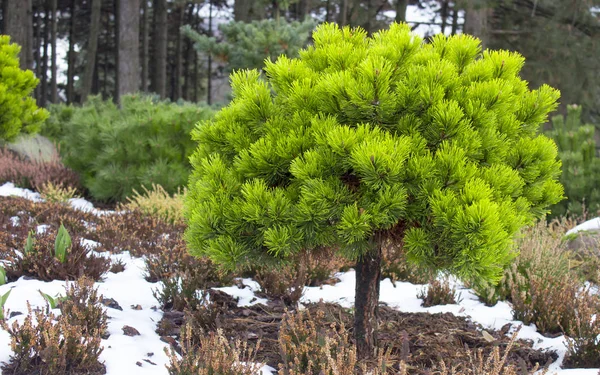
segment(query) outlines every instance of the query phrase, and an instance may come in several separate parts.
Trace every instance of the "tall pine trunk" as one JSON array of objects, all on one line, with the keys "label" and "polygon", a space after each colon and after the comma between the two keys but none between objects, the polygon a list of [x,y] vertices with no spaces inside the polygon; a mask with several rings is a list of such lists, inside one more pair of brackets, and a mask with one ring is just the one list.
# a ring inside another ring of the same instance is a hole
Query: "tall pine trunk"
[{"label": "tall pine trunk", "polygon": [[346,26],[348,23],[348,6],[349,8],[348,0],[342,0],[341,8],[340,13],[340,17],[339,24],[342,26]]},{"label": "tall pine trunk", "polygon": [[75,42],[74,37],[75,39],[76,0],[71,0],[69,13],[70,11],[69,40],[69,47],[67,57],[68,64],[67,71],[67,87],[66,91],[67,103],[70,104],[75,101],[74,80],[75,68],[75,53],[74,48]]},{"label": "tall pine trunk", "polygon": [[50,22],[49,16],[50,12],[47,0],[44,3],[44,14],[43,41],[42,50],[41,73],[40,77],[41,83],[40,102],[39,100],[40,106],[45,107],[47,102],[48,96],[48,81],[47,77],[48,71],[48,48],[50,36],[49,28]]},{"label": "tall pine trunk", "polygon": [[358,260],[356,267],[355,308],[354,333],[357,349],[358,358],[361,360],[373,358],[377,347],[378,311],[382,255],[382,235],[378,233],[375,237],[375,248]]},{"label": "tall pine trunk", "polygon": [[183,24],[185,17],[185,10],[184,5],[186,4],[182,4],[177,7],[176,20],[176,29],[177,33],[176,37],[175,56],[174,86],[173,91],[173,99],[176,100],[180,99],[182,96],[183,63],[183,37],[180,31],[179,31]]},{"label": "tall pine trunk", "polygon": [[52,18],[51,27],[51,44],[52,48],[51,65],[51,103],[58,103],[57,74],[57,0],[51,0],[51,20]]},{"label": "tall pine trunk", "polygon": [[81,95],[81,102],[83,103],[91,92],[94,75],[98,43],[98,39],[100,31],[100,21],[102,0],[92,0],[91,7],[91,21],[86,60],[86,64],[83,76]]},{"label": "tall pine trunk", "polygon": [[6,12],[3,16],[4,20],[4,33],[11,37],[11,42],[21,46],[21,51],[19,57],[20,65],[21,69],[31,69],[32,66],[28,64],[28,49],[32,49],[32,46],[28,44],[28,30],[27,25],[29,25],[28,16],[28,7],[30,4],[30,0],[4,0],[7,1],[6,8]]},{"label": "tall pine trunk", "polygon": [[[210,105],[212,104],[212,56],[210,51],[208,52],[207,73],[207,104]],[[213,20],[212,13],[212,9],[213,1],[209,0],[209,4],[208,35],[210,37],[212,37],[212,24]]]},{"label": "tall pine trunk", "polygon": [[125,94],[137,92],[139,88],[139,28],[140,0],[118,0],[118,38],[117,43],[118,65],[117,69],[118,81],[118,92],[119,98]]},{"label": "tall pine trunk", "polygon": [[148,21],[149,19],[148,15],[149,9],[147,0],[142,0],[142,7],[143,17],[141,23],[142,40],[141,59],[141,91],[145,93],[148,89],[148,71],[149,49],[149,25]]},{"label": "tall pine trunk", "polygon": [[162,98],[166,98],[167,73],[166,75],[167,59],[167,38],[168,34],[167,11],[167,0],[154,0],[153,12],[154,18],[154,35],[153,39],[154,47],[154,53],[153,58],[154,62],[154,66],[152,78],[152,90]]},{"label": "tall pine trunk", "polygon": [[491,9],[477,3],[477,0],[469,0],[466,10],[464,28],[463,32],[474,36],[480,39],[482,48],[485,49],[489,42],[489,29],[488,20],[491,13]]},{"label": "tall pine trunk", "polygon": [[397,23],[406,22],[406,15],[408,4],[408,0],[397,0],[396,5],[396,15],[395,20]]}]

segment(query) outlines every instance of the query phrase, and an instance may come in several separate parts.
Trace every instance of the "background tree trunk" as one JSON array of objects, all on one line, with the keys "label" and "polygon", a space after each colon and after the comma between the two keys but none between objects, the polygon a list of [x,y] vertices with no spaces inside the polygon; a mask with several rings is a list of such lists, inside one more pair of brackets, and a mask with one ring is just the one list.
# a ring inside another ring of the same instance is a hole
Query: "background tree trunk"
[{"label": "background tree trunk", "polygon": [[118,64],[117,68],[118,80],[118,90],[119,99],[123,94],[133,93],[139,90],[139,30],[140,0],[118,0],[118,14],[119,18],[118,25]]},{"label": "background tree trunk", "polygon": [[162,98],[166,98],[166,84],[167,79],[166,75],[167,53],[167,38],[168,34],[167,11],[167,0],[154,0],[153,12],[154,24],[154,36],[153,40],[154,46],[154,52],[153,56],[154,64],[154,70],[152,76],[152,90]]},{"label": "background tree trunk", "polygon": [[39,99],[40,106],[45,107],[47,102],[48,96],[48,81],[47,77],[48,71],[48,48],[50,36],[49,28],[50,22],[49,18],[50,10],[48,6],[48,1],[44,1],[44,18],[43,37],[41,69],[41,73],[39,77],[41,82],[40,101]]},{"label": "background tree trunk", "polygon": [[149,24],[148,22],[149,18],[148,14],[149,10],[147,0],[142,0],[142,7],[143,17],[141,23],[142,40],[141,59],[141,91],[146,92],[148,89],[148,70],[149,48]]},{"label": "background tree trunk", "polygon": [[6,8],[6,13],[3,15],[4,19],[4,32],[11,37],[11,42],[19,44],[21,47],[21,51],[19,56],[21,69],[30,69],[33,67],[28,64],[28,59],[27,57],[28,51],[32,46],[28,44],[28,31],[26,25],[29,25],[28,19],[28,5],[30,5],[30,0],[4,0],[7,1]]},{"label": "background tree trunk", "polygon": [[492,10],[488,8],[474,4],[476,0],[469,0],[465,14],[465,22],[463,32],[477,37],[481,40],[482,48],[485,49],[489,43],[489,31],[488,20]]},{"label": "background tree trunk", "polygon": [[180,99],[182,96],[182,89],[183,69],[183,35],[179,31],[183,24],[185,20],[185,4],[181,4],[177,7],[176,22],[176,27],[177,33],[176,37],[175,54],[175,67],[174,76],[173,99],[176,100]]},{"label": "background tree trunk", "polygon": [[408,0],[397,0],[396,5],[396,15],[395,20],[397,23],[406,22],[406,15],[408,4]]},{"label": "background tree trunk", "polygon": [[357,262],[356,271],[355,308],[354,333],[357,349],[358,358],[361,360],[373,358],[377,344],[377,338],[376,336],[378,324],[377,320],[380,285],[381,266],[382,256],[382,240],[379,233],[376,237],[376,249],[366,254]]},{"label": "background tree trunk", "polygon": [[98,39],[100,31],[100,21],[102,0],[92,0],[91,21],[88,45],[86,59],[86,64],[82,82],[81,97],[81,102],[84,102],[91,91],[93,81],[96,59],[98,43]]},{"label": "background tree trunk", "polygon": [[57,30],[58,26],[57,15],[57,0],[51,0],[51,32],[51,44],[52,48],[51,65],[51,103],[58,103],[57,74]]},{"label": "background tree trunk", "polygon": [[68,62],[67,75],[67,87],[66,91],[67,103],[70,104],[75,101],[74,80],[75,70],[75,53],[74,49],[75,41],[75,30],[76,8],[76,0],[71,0],[70,8],[69,43],[69,48],[67,58]]},{"label": "background tree trunk", "polygon": [[[212,57],[210,52],[208,53],[207,72],[207,104],[210,105],[212,104],[212,95],[211,97],[212,91]],[[209,8],[208,31],[208,36],[212,38],[212,20],[213,22],[212,13],[212,4],[213,6],[212,0],[209,0]]]}]

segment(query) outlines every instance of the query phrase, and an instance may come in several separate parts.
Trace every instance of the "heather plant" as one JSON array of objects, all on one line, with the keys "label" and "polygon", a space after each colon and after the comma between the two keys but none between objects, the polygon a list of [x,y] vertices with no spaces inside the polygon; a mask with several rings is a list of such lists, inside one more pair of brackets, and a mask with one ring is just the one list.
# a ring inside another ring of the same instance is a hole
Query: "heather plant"
[{"label": "heather plant", "polygon": [[426,288],[425,288],[416,296],[423,300],[422,306],[427,307],[438,305],[455,304],[460,302],[460,295],[458,295],[455,287],[451,286],[449,280],[446,278],[440,280],[436,278],[431,280]]},{"label": "heather plant", "polygon": [[49,308],[33,311],[28,303],[28,313],[21,325],[16,321],[11,325],[4,321],[0,322],[1,327],[8,332],[11,337],[11,348],[13,353],[9,361],[2,366],[3,372],[19,375],[32,374],[88,374],[92,375],[106,373],[105,366],[98,360],[102,351],[101,340],[107,329],[107,316],[101,303],[101,298],[94,287],[93,280],[84,277],[71,284],[67,284],[65,296],[60,298],[60,302],[57,306],[62,313],[56,317]]},{"label": "heather plant", "polygon": [[0,35],[0,101],[2,105],[0,109],[0,141],[11,141],[21,132],[33,133],[38,131],[41,123],[48,117],[47,111],[36,106],[35,100],[31,95],[39,81],[29,69],[25,71],[20,69],[18,56],[21,49],[17,44],[11,43],[9,35]]},{"label": "heather plant", "polygon": [[568,215],[575,217],[579,217],[587,210],[592,213],[600,212],[600,159],[597,153],[597,147],[595,139],[595,126],[591,124],[584,124],[581,120],[582,107],[577,105],[568,105],[566,116],[558,115],[551,118],[552,130],[548,132],[548,136],[555,140],[563,166],[560,181],[564,186],[567,199],[551,207],[553,217]]},{"label": "heather plant", "polygon": [[120,108],[111,101],[104,101],[99,97],[92,97],[81,107],[77,107],[63,113],[59,111],[53,112],[65,117],[60,130],[56,130],[54,126],[41,133],[56,137],[64,163],[82,175],[82,182],[93,198],[103,201],[123,201],[135,191],[142,192],[144,187],[149,188],[154,184],[160,185],[168,194],[174,194],[186,183],[190,168],[188,159],[195,146],[189,134],[196,122],[211,118],[213,112],[210,108],[188,103],[172,103],[164,101],[157,101],[149,96],[129,95],[122,98]]},{"label": "heather plant", "polygon": [[181,357],[178,356],[173,348],[169,350],[165,350],[170,359],[170,363],[167,367],[170,375],[186,375],[190,374],[199,375],[259,375],[262,365],[254,363],[254,356],[258,348],[250,348],[246,342],[242,343],[238,341],[230,343],[220,330],[209,333],[201,339],[199,345],[193,345],[189,339],[195,334],[191,331],[191,326],[187,325],[182,329],[181,338]]},{"label": "heather plant", "polygon": [[467,35],[437,36],[427,45],[405,25],[396,24],[369,37],[364,30],[323,23],[313,34],[314,45],[300,51],[298,59],[281,57],[275,62],[266,61],[265,78],[257,70],[239,71],[231,75],[234,100],[211,121],[201,124],[192,132],[199,145],[191,160],[193,168],[185,203],[188,226],[186,236],[192,255],[206,255],[225,268],[276,265],[306,250],[332,247],[356,263],[356,285],[354,333],[360,359],[370,356],[376,344],[377,312],[383,246],[390,242],[403,246],[408,261],[437,269],[443,269],[465,280],[498,282],[506,265],[517,255],[513,240],[521,227],[530,224],[561,199],[560,166],[555,143],[537,132],[555,106],[559,93],[546,85],[532,91],[518,75],[525,59],[515,52],[482,50],[478,39]]}]

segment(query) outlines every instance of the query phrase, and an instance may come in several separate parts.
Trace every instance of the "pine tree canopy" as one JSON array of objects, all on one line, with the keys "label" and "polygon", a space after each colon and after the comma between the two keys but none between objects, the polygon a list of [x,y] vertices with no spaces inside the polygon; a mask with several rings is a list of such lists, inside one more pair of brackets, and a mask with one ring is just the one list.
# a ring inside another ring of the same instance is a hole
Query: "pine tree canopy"
[{"label": "pine tree canopy", "polygon": [[402,245],[411,261],[450,271],[465,279],[495,281],[506,264],[516,255],[511,243],[518,230],[547,212],[547,207],[560,201],[564,190],[557,180],[561,172],[555,142],[537,132],[555,106],[560,92],[545,85],[533,91],[518,75],[525,61],[519,54],[505,51],[481,51],[479,40],[467,35],[437,36],[427,44],[404,24],[396,24],[369,37],[365,31],[324,23],[313,33],[314,44],[301,51],[298,59],[279,57],[276,62],[266,61],[266,78],[255,70],[237,71],[231,75],[234,100],[211,121],[199,124],[192,134],[199,145],[191,160],[193,168],[185,207],[189,226],[186,236],[192,254],[205,255],[226,267],[276,263],[304,250],[334,247],[349,258],[358,259],[388,239]]},{"label": "pine tree canopy", "polygon": [[28,133],[33,133],[39,130],[39,125],[49,116],[46,110],[37,108],[34,98],[30,95],[39,82],[30,70],[25,71],[20,69],[18,56],[21,49],[18,45],[10,42],[10,36],[0,34],[0,140],[12,141],[23,130]]}]

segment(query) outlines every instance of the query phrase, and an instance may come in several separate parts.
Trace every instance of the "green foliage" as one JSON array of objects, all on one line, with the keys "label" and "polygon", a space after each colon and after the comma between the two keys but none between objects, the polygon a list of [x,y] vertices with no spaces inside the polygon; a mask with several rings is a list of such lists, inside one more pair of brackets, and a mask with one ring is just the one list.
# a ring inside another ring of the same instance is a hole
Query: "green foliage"
[{"label": "green foliage", "polygon": [[595,137],[595,126],[588,124],[582,124],[581,120],[582,106],[568,105],[566,118],[561,115],[552,117],[552,130],[547,134],[554,139],[559,149],[559,157],[563,163],[562,175],[560,180],[564,187],[567,200],[552,206],[552,216],[572,215],[580,218],[584,213],[584,209],[595,214],[600,210],[600,159],[597,155]]},{"label": "green foliage", "polygon": [[303,22],[293,22],[289,23],[283,20],[268,20],[254,21],[250,23],[234,22],[220,25],[219,28],[224,37],[223,41],[218,40],[214,37],[210,37],[200,34],[188,25],[182,27],[182,33],[190,38],[194,43],[195,49],[199,52],[208,53],[227,64],[228,71],[243,69],[261,69],[266,58],[273,60],[282,55],[296,57],[300,49],[305,46],[310,33],[316,25],[314,20],[307,19]]},{"label": "green foliage", "polygon": [[51,120],[42,132],[59,141],[61,153],[64,163],[82,175],[83,184],[95,199],[121,201],[132,194],[134,190],[142,191],[144,187],[150,188],[153,183],[160,185],[169,193],[176,193],[187,181],[190,167],[188,159],[194,148],[194,143],[190,136],[190,132],[196,122],[212,117],[213,112],[210,108],[189,103],[177,104],[164,101],[157,101],[145,96],[130,95],[122,98],[121,109],[110,101],[103,101],[98,97],[93,97],[82,107],[59,106],[53,108]]},{"label": "green foliage", "polygon": [[0,296],[0,320],[2,320],[2,322],[5,318],[5,314],[4,307],[12,290],[13,289],[9,289],[5,294],[1,295]]},{"label": "green foliage", "polygon": [[55,238],[54,253],[55,257],[62,263],[64,264],[66,260],[67,254],[71,245],[71,238],[65,227],[61,224],[57,233],[56,240]]},{"label": "green foliage", "polygon": [[369,38],[362,29],[339,28],[334,24],[324,24],[314,32],[314,45],[300,52],[300,59],[281,58],[266,65],[267,81],[256,70],[235,72],[231,77],[234,100],[211,121],[196,128],[192,135],[200,143],[191,160],[194,169],[185,203],[188,222],[186,237],[192,254],[204,254],[226,267],[277,262],[306,249],[331,246],[355,260],[388,240],[403,241],[409,261],[446,270],[466,279],[496,281],[515,254],[512,241],[518,229],[547,212],[547,207],[561,200],[560,169],[555,142],[536,132],[556,105],[559,92],[545,85],[531,92],[518,74],[525,60],[515,52],[482,51],[478,40],[467,35],[437,36],[427,45],[405,25],[395,24]]},{"label": "green foliage", "polygon": [[0,104],[0,140],[12,141],[22,130],[28,133],[37,132],[41,123],[48,117],[47,110],[37,108],[34,98],[30,96],[38,82],[31,70],[24,71],[19,68],[19,62],[18,55],[21,48],[16,44],[10,42],[10,37],[6,35],[0,35]]}]

